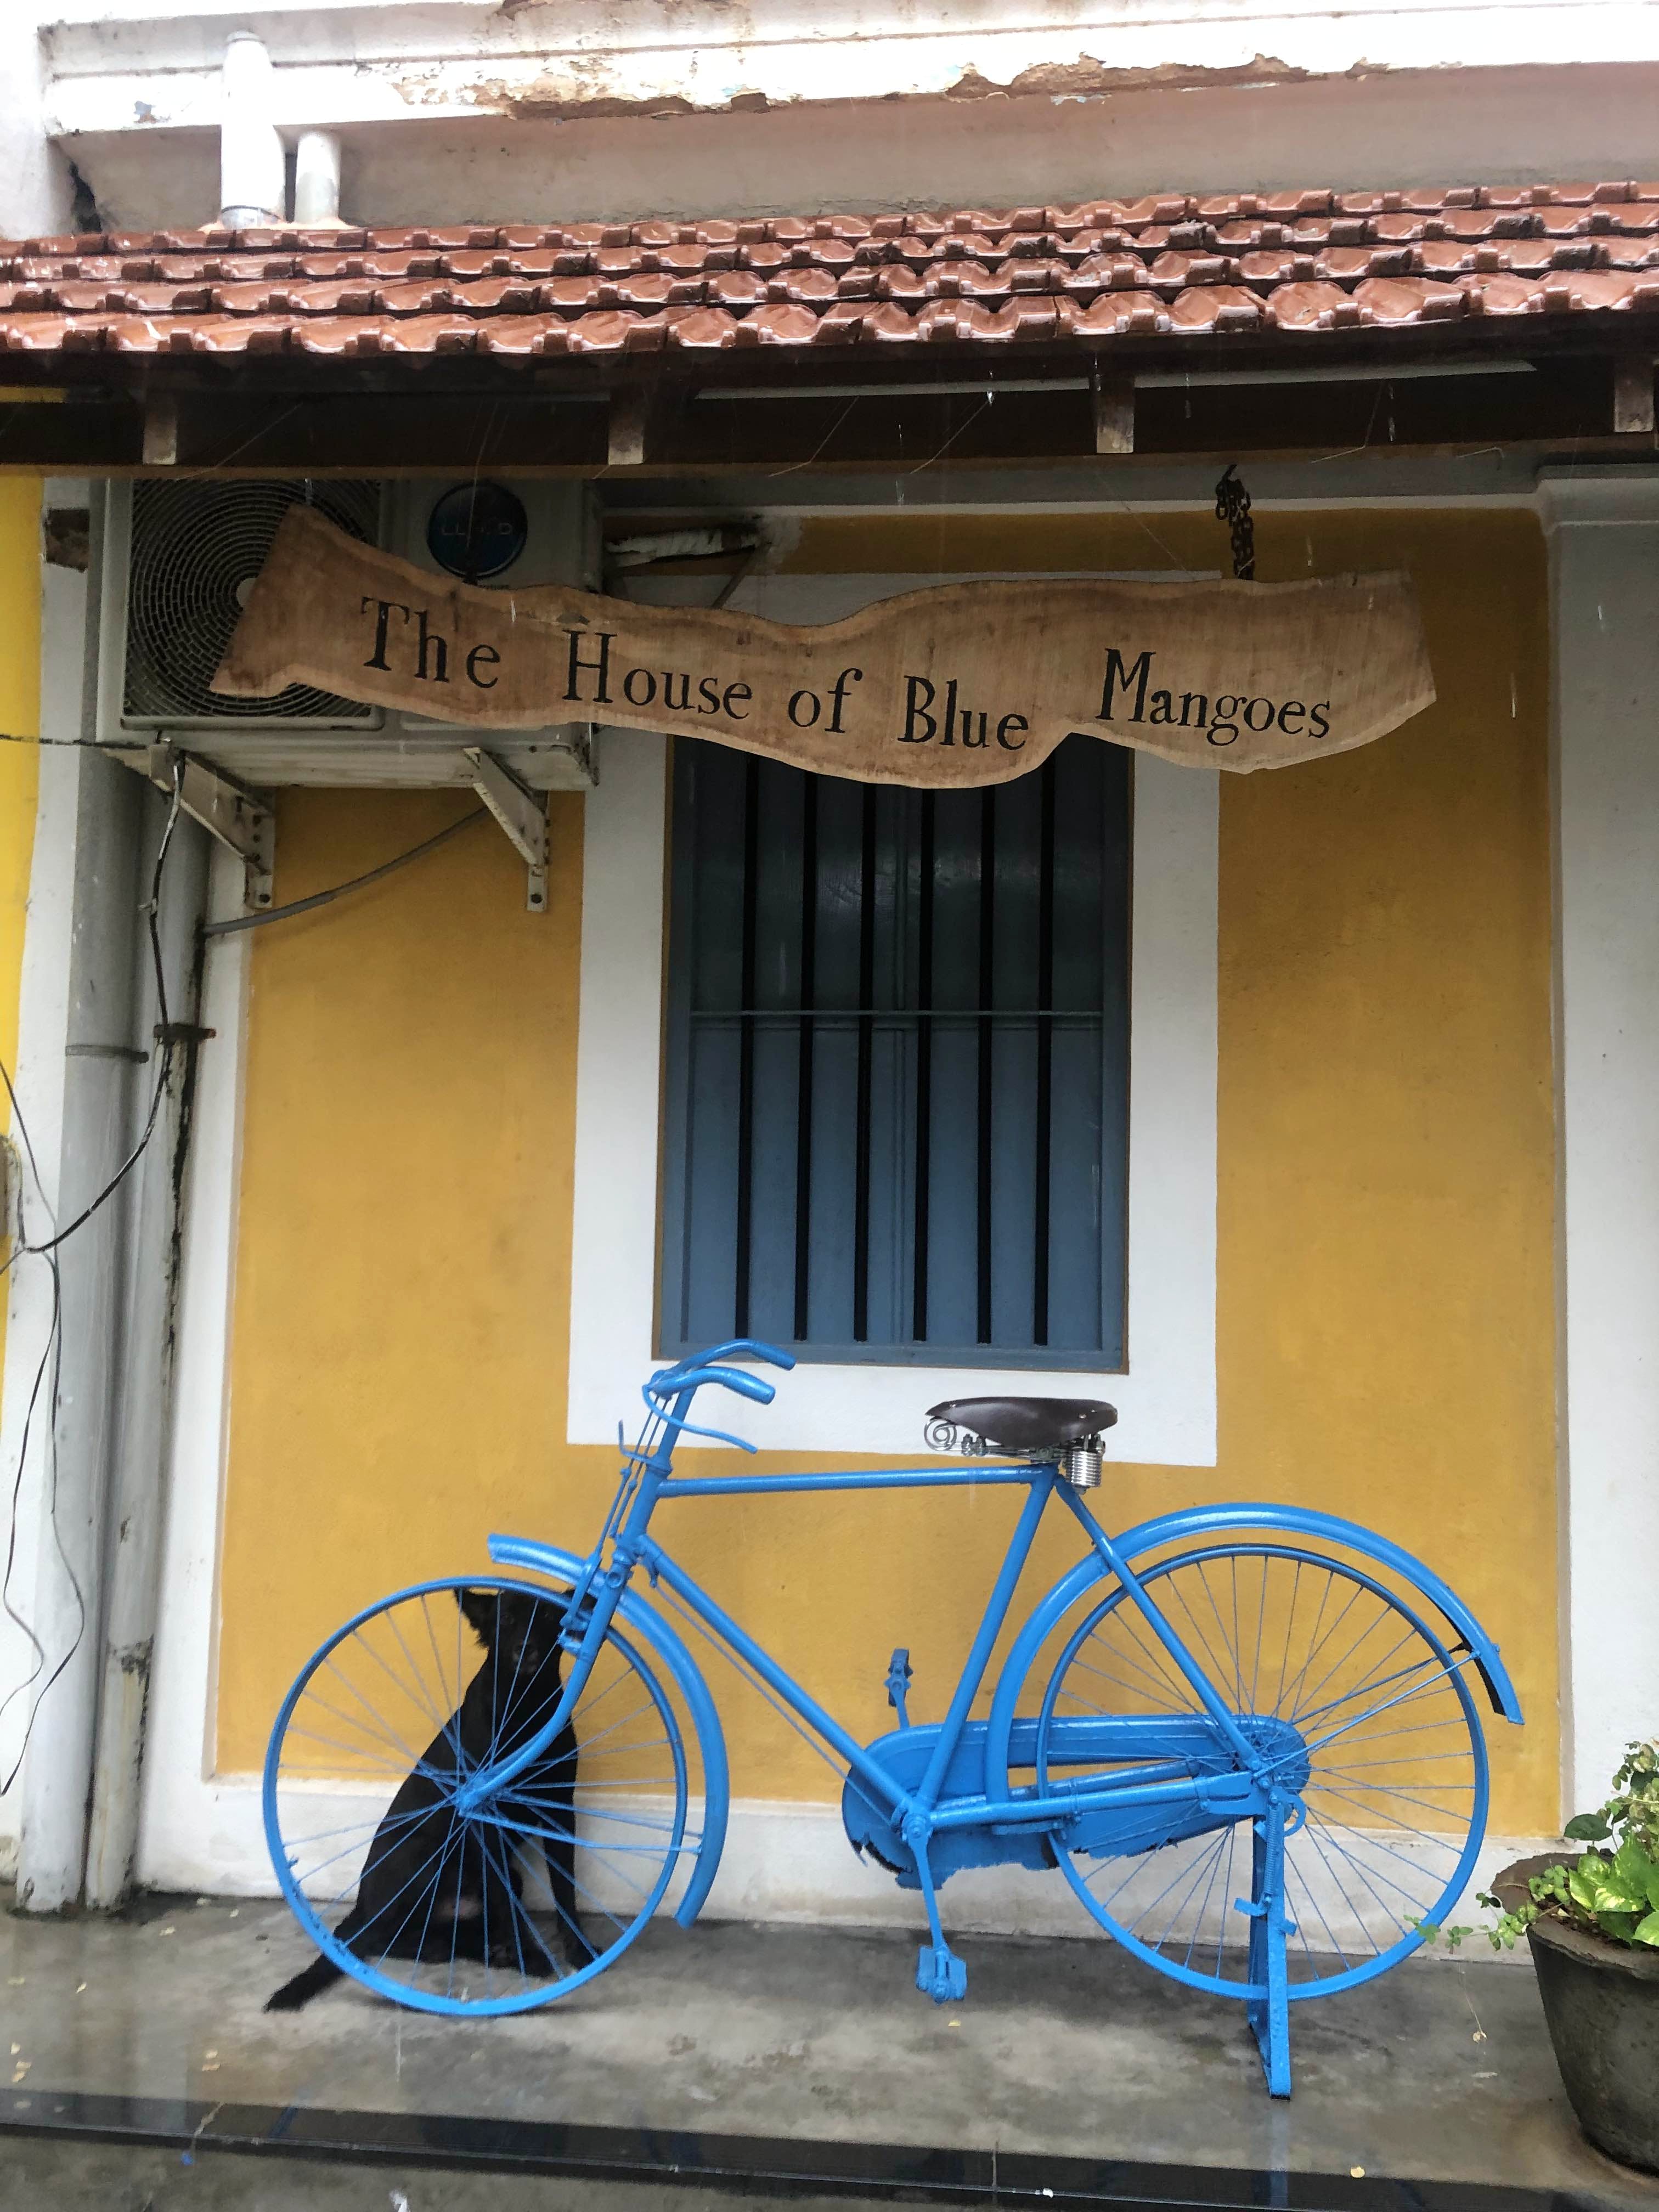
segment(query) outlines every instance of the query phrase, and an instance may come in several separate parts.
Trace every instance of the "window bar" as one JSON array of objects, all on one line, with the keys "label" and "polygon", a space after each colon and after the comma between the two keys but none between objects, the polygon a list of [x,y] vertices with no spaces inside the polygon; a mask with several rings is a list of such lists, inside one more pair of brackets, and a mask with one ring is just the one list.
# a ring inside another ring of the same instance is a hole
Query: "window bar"
[{"label": "window bar", "polygon": [[[750,1322],[752,1210],[755,1024],[746,1017],[739,1019],[739,1085],[738,1131],[734,1328],[738,1336],[747,1336]],[[746,761],[744,784],[744,852],[741,955],[741,1004],[745,1009],[756,1004],[759,760],[751,755]]]},{"label": "window bar", "polygon": [[994,902],[996,853],[994,787],[981,793],[979,912],[978,1040],[977,1266],[977,1342],[988,1346],[993,1339],[992,1258],[993,1240],[992,1201],[992,1121],[994,1024],[988,1018],[994,995]]},{"label": "window bar", "polygon": [[916,1039],[915,1182],[912,1338],[924,1343],[927,1338],[931,1144],[931,1078],[933,1037],[932,1013],[935,830],[935,794],[926,789],[920,795],[920,840],[917,932]]},{"label": "window bar", "polygon": [[854,1251],[853,1339],[860,1344],[867,1340],[869,1332],[869,1286],[872,1055],[872,1018],[868,1010],[873,1006],[876,878],[876,791],[866,783],[861,793],[861,825],[859,1006],[863,1010],[858,1022]]},{"label": "window bar", "polygon": [[1039,1014],[1036,1026],[1036,1144],[1034,1221],[1033,1340],[1036,1346],[1047,1346],[1049,1329],[1049,1247],[1052,1194],[1051,1168],[1052,1066],[1054,1023],[1047,1011],[1054,1006],[1054,969],[1055,768],[1052,756],[1040,769],[1040,823],[1038,948],[1036,994]]},{"label": "window bar", "polygon": [[809,774],[803,781],[799,1002],[803,1010],[799,1019],[799,1039],[794,1246],[794,1340],[801,1343],[808,1339],[810,1317],[810,1243],[815,1030],[816,962],[817,781]]}]

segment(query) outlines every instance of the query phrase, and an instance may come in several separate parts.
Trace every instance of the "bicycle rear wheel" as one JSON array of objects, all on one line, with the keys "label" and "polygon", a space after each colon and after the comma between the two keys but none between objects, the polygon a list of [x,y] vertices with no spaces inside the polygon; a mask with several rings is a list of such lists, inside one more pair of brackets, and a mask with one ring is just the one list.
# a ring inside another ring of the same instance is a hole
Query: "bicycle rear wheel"
[{"label": "bicycle rear wheel", "polygon": [[[1287,1826],[1284,1849],[1289,1999],[1328,1994],[1372,1978],[1417,1948],[1466,1888],[1484,1832],[1489,1781],[1485,1740],[1468,1679],[1470,1654],[1455,1656],[1409,1602],[1359,1565],[1301,1546],[1270,1541],[1224,1541],[1188,1550],[1137,1572],[1150,1597],[1306,1814]],[[1147,1963],[1190,1986],[1251,2000],[1266,1995],[1250,1978],[1248,1920],[1236,1907],[1259,1899],[1262,1850],[1249,1818],[1170,1844],[1158,1837],[1159,1812],[1150,1808],[1141,1850],[1091,1859],[1054,1838],[1057,1861],[1081,1903],[1103,1927]],[[1201,1717],[1204,1706],[1124,1589],[1115,1585],[1072,1632],[1045,1686],[1035,1741],[1038,1788],[1085,1771],[1061,1759],[1057,1718],[1114,1713]]]},{"label": "bicycle rear wheel", "polygon": [[569,1720],[543,1759],[491,1797],[464,1809],[456,1795],[470,1778],[527,1743],[555,1711],[571,1658],[558,1644],[567,1610],[559,1595],[532,1583],[454,1576],[413,1587],[366,1608],[330,1638],[307,1664],[282,1705],[266,1757],[264,1797],[266,1837],[281,1889],[305,1931],[334,1964],[381,1995],[417,2009],[472,2016],[521,2011],[568,1993],[613,1962],[647,1923],[689,1850],[687,1766],[678,1726],[665,1689],[634,1643],[612,1623]]}]

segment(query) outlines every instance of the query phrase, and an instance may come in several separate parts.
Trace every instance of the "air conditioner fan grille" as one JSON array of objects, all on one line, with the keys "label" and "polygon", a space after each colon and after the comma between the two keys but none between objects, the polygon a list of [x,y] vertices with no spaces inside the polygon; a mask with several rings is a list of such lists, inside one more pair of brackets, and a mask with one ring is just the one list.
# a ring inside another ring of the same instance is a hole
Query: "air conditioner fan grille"
[{"label": "air conditioner fan grille", "polygon": [[193,481],[182,483],[142,482],[133,490],[123,719],[143,723],[252,721],[370,722],[374,709],[302,685],[268,699],[227,699],[209,688],[253,581],[264,560],[283,517],[290,506],[305,500],[354,537],[373,543],[377,536],[380,487],[372,482]]}]

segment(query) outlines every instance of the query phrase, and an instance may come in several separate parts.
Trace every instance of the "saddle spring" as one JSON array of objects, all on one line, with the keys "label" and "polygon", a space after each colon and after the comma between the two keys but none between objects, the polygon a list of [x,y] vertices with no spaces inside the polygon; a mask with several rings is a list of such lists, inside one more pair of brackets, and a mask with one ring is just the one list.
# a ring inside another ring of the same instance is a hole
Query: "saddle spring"
[{"label": "saddle spring", "polygon": [[1101,1480],[1103,1460],[1098,1437],[1091,1437],[1066,1449],[1063,1462],[1067,1480],[1079,1491],[1088,1491],[1098,1486]]}]

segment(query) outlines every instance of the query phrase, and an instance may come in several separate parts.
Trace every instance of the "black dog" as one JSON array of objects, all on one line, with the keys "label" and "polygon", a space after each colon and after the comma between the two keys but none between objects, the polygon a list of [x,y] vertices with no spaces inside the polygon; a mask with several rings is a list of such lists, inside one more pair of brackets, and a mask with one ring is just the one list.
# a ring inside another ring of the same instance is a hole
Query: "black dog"
[{"label": "black dog", "polygon": [[[353,1908],[334,1933],[360,1957],[393,1957],[445,1962],[461,1958],[555,1976],[560,1970],[520,1904],[523,1888],[509,1832],[489,1821],[459,1820],[452,1814],[447,1785],[461,1768],[509,1755],[543,1725],[562,1695],[561,1607],[517,1591],[458,1591],[461,1612],[485,1648],[485,1656],[456,1711],[399,1789],[370,1843]],[[514,1783],[502,1802],[526,1829],[540,1830],[556,1918],[558,1946],[571,1969],[587,1965],[596,1954],[580,1929],[574,1875],[574,1798],[579,1745],[568,1722],[544,1758]],[[266,2011],[296,2010],[343,1975],[332,1960],[320,1956],[267,1999]]]}]

